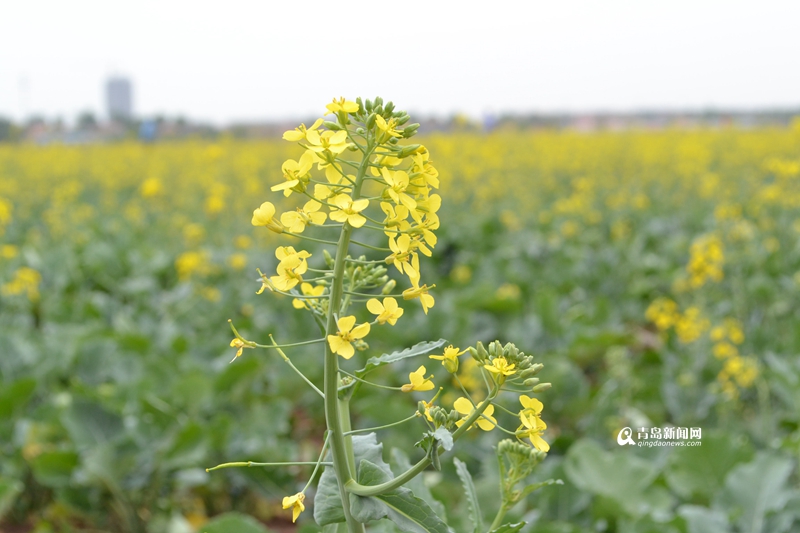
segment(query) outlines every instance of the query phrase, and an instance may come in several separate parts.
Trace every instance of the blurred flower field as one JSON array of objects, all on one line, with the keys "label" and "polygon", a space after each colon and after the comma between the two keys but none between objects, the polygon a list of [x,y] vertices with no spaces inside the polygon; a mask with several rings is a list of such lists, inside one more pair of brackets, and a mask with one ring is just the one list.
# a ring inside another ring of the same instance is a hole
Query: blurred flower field
[{"label": "blurred flower field", "polygon": [[[443,200],[436,251],[425,274],[437,302],[425,318],[418,304],[406,306],[403,324],[368,338],[370,348],[353,359],[441,337],[458,346],[509,339],[547,365],[553,388],[545,394],[550,452],[535,476],[565,481],[537,492],[509,513],[530,522],[523,532],[791,532],[800,526],[800,123],[789,129],[582,133],[506,131],[435,134],[421,140],[435,156]],[[261,294],[257,270],[275,271],[277,234],[250,225],[251,216],[282,177],[281,166],[294,149],[284,141],[223,140],[81,146],[0,146],[0,525],[12,531],[206,532],[263,530],[248,514],[274,530],[290,530],[280,499],[294,492],[311,470],[248,468],[206,473],[205,468],[230,460],[315,461],[325,420],[320,402],[271,351],[247,350],[231,364],[229,317],[248,338],[304,339],[306,321],[285,296]],[[701,427],[701,447],[619,447],[616,436],[623,427]],[[409,416],[417,403],[374,391],[359,401],[360,425]],[[425,479],[456,525],[466,504],[451,488],[459,484],[450,460],[441,472],[430,472]],[[476,473],[479,496],[494,497],[493,469],[474,460],[495,441],[473,434],[460,458]],[[322,379],[316,351],[300,347],[292,352]],[[392,375],[381,370],[386,381],[400,387],[416,364]],[[318,531],[312,520],[300,518],[298,531]],[[291,196],[279,208],[283,212],[303,204]],[[418,435],[409,432],[403,444],[412,446]]]}]

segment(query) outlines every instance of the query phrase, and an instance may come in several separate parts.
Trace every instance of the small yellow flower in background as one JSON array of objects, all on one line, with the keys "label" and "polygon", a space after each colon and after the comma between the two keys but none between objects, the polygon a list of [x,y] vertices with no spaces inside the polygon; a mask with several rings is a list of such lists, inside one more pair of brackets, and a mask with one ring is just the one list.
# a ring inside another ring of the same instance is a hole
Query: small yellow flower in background
[{"label": "small yellow flower in background", "polygon": [[330,219],[342,223],[346,222],[355,228],[361,228],[366,222],[366,218],[359,213],[369,206],[369,199],[361,199],[354,201],[348,194],[339,194],[332,199],[331,203],[337,206],[339,210],[331,210]]},{"label": "small yellow flower in background", "polygon": [[708,319],[703,317],[699,308],[693,306],[686,309],[682,316],[680,314],[675,324],[675,331],[680,341],[684,343],[692,343],[699,339],[704,332],[709,328],[710,324]]},{"label": "small yellow flower in background", "polygon": [[348,316],[337,319],[338,331],[336,335],[329,335],[327,338],[332,351],[346,359],[350,359],[354,354],[355,350],[351,343],[366,336],[370,330],[370,323],[364,323],[354,328],[356,320],[355,316]]},{"label": "small yellow flower in background", "polygon": [[548,443],[541,437],[541,432],[547,428],[546,424],[537,416],[523,411],[520,415],[520,420],[522,424],[516,433],[519,439],[528,438],[535,449],[544,452],[548,452],[550,448]]},{"label": "small yellow flower in background", "polygon": [[[313,286],[309,283],[305,282],[301,284],[301,291],[304,296],[320,296],[325,292],[326,287],[321,285]],[[308,300],[295,298],[292,302],[293,307],[296,309],[309,309],[309,305],[307,301]]]},{"label": "small yellow flower in background", "polygon": [[432,355],[428,357],[431,359],[440,360],[447,371],[452,374],[456,373],[458,371],[459,363],[458,357],[466,352],[466,350],[460,350],[452,345],[447,346],[442,355]]},{"label": "small yellow flower in background", "polygon": [[[456,411],[464,416],[462,419],[456,422],[457,427],[460,427],[469,416],[473,413],[475,409],[472,403],[466,397],[460,397],[453,404]],[[495,426],[497,422],[493,415],[494,409],[494,405],[489,405],[482,414],[482,417],[477,419],[476,423],[483,431],[491,431]]]},{"label": "small yellow flower in background", "polygon": [[304,502],[305,498],[305,494],[301,493],[298,493],[292,496],[288,496],[284,497],[282,501],[282,505],[283,509],[287,509],[292,508],[293,523],[295,523],[300,514],[305,510]]},{"label": "small yellow flower in background", "polygon": [[284,229],[281,223],[274,218],[276,210],[274,205],[270,202],[263,202],[260,207],[254,210],[251,222],[252,226],[263,226],[277,233],[282,233]]},{"label": "small yellow flower in background", "polygon": [[654,300],[648,307],[645,313],[645,317],[653,323],[661,331],[665,331],[674,325],[680,316],[677,303],[667,298],[659,297]]},{"label": "small yellow flower in background", "polygon": [[302,233],[308,224],[318,225],[322,225],[327,218],[327,214],[319,211],[321,207],[320,203],[314,200],[309,200],[302,208],[298,208],[296,211],[283,213],[280,218],[282,224],[287,228],[289,232],[296,233]]},{"label": "small yellow flower in background", "polygon": [[434,385],[431,379],[433,375],[428,378],[423,377],[427,369],[423,366],[420,366],[417,370],[409,374],[410,383],[404,384],[401,388],[401,392],[421,391],[425,391],[433,389]]},{"label": "small yellow flower in background", "polygon": [[163,185],[159,179],[150,177],[143,182],[140,188],[140,193],[143,198],[151,198],[157,196],[162,193],[164,189]]},{"label": "small yellow flower in background", "polygon": [[509,364],[505,357],[500,356],[493,359],[490,364],[484,364],[483,367],[492,373],[496,375],[498,379],[505,379],[505,377],[513,375],[516,371],[515,364]]},{"label": "small yellow flower in background", "polygon": [[0,258],[7,259],[11,259],[15,258],[18,254],[18,247],[14,245],[7,244],[0,247]]},{"label": "small yellow flower in background", "polygon": [[385,297],[382,304],[378,299],[374,298],[367,301],[366,305],[368,310],[373,314],[378,315],[376,319],[380,325],[388,322],[391,325],[395,325],[398,319],[403,315],[404,311],[393,297]]},{"label": "small yellow flower in background", "polygon": [[245,235],[238,235],[234,240],[234,247],[241,249],[246,249],[250,248],[252,244],[252,240],[249,236]]},{"label": "small yellow flower in background", "polygon": [[243,253],[234,253],[229,256],[227,261],[230,266],[235,270],[241,270],[245,268],[247,264],[247,256]]},{"label": "small yellow flower in background", "polygon": [[288,141],[295,142],[300,141],[305,139],[308,131],[312,131],[317,129],[321,126],[323,122],[322,118],[316,120],[314,124],[310,128],[306,129],[305,125],[301,124],[298,128],[284,132],[283,139]]},{"label": "small yellow flower in background", "polygon": [[39,272],[29,267],[24,266],[17,269],[12,280],[4,284],[0,288],[0,293],[7,295],[16,295],[25,294],[31,302],[38,301],[40,295],[39,291],[39,287],[42,278]]},{"label": "small yellow flower in background", "polygon": [[720,359],[725,359],[737,356],[738,352],[737,348],[733,345],[727,342],[718,342],[713,346],[712,351],[715,358]]},{"label": "small yellow flower in background", "polygon": [[341,111],[348,113],[357,113],[359,110],[359,106],[356,102],[348,101],[343,97],[337,98],[339,99],[334,98],[332,102],[326,106],[327,110],[331,113],[335,114]]},{"label": "small yellow flower in background", "polygon": [[435,288],[435,284],[429,288],[426,284],[421,286],[414,284],[414,286],[403,291],[403,299],[408,300],[419,298],[425,314],[427,314],[429,309],[434,306],[434,298],[428,292],[430,289]]}]

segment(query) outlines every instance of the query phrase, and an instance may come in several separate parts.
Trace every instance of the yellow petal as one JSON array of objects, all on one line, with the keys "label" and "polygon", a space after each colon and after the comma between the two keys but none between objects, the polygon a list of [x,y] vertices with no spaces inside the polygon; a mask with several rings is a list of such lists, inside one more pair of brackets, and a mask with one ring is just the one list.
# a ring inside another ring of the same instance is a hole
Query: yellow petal
[{"label": "yellow petal", "polygon": [[367,301],[366,306],[369,311],[374,314],[379,315],[384,312],[384,305],[381,304],[379,300],[373,298]]},{"label": "yellow petal", "polygon": [[370,331],[370,323],[364,323],[352,329],[350,336],[356,339],[360,339],[366,336]]},{"label": "yellow petal", "polygon": [[467,415],[471,413],[474,409],[472,404],[467,398],[461,397],[454,402],[454,409],[459,413],[463,415]]},{"label": "yellow petal", "polygon": [[355,316],[350,315],[352,316],[342,317],[337,321],[338,330],[343,333],[350,332],[354,325],[356,321]]}]

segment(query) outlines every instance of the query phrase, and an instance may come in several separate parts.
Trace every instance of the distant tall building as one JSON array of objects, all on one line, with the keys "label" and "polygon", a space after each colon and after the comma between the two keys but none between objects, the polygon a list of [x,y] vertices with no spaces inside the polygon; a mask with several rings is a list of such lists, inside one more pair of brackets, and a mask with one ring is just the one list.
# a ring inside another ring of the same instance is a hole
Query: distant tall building
[{"label": "distant tall building", "polygon": [[108,116],[113,119],[119,119],[126,120],[132,118],[133,113],[132,104],[132,85],[129,79],[120,77],[113,77],[108,79],[106,86],[106,95]]}]

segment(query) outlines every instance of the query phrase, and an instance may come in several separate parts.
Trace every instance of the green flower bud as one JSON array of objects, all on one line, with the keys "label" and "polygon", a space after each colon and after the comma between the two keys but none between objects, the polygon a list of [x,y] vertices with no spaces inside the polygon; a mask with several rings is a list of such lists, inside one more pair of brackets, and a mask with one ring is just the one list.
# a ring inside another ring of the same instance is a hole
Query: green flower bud
[{"label": "green flower bud", "polygon": [[522,384],[527,387],[532,387],[538,384],[540,380],[539,379],[540,378],[535,378],[530,378],[525,380]]},{"label": "green flower bud", "polygon": [[367,99],[364,107],[366,110],[366,111],[371,113],[373,110],[373,102],[369,99]]},{"label": "green flower bud", "polygon": [[487,351],[482,342],[478,341],[476,347],[477,357],[474,357],[480,362],[485,361],[489,355]]},{"label": "green flower bud", "polygon": [[358,127],[356,130],[356,133],[363,135],[363,133],[364,135],[366,130],[362,127]]},{"label": "green flower bud", "polygon": [[552,387],[552,383],[546,382],[545,383],[541,383],[535,386],[532,390],[532,392],[536,393],[543,392],[550,389]]},{"label": "green flower bud", "polygon": [[329,268],[333,268],[335,262],[333,258],[327,249],[323,249],[323,253],[324,259],[326,263]]},{"label": "green flower bud", "polygon": [[414,154],[418,150],[421,145],[419,144],[414,144],[405,146],[398,152],[397,157],[402,158],[409,157],[407,156]]},{"label": "green flower bud", "polygon": [[426,409],[427,405],[426,402],[422,400],[418,402],[417,414],[418,412],[419,416],[424,416],[425,414]]},{"label": "green flower bud", "polygon": [[372,129],[375,127],[375,123],[376,119],[375,120],[376,115],[375,113],[371,113],[367,119],[365,124],[367,129]]},{"label": "green flower bud", "polygon": [[410,117],[409,115],[404,112],[398,113],[400,114],[395,113],[396,117],[396,125],[401,126],[405,124],[409,121]]},{"label": "green flower bud", "polygon": [[403,129],[403,135],[402,133],[403,138],[409,138],[416,134],[417,130],[420,126],[420,124],[419,123],[415,123]]},{"label": "green flower bud", "polygon": [[381,292],[384,295],[391,294],[395,288],[396,286],[396,280],[392,279],[390,279],[384,286]]},{"label": "green flower bud", "polygon": [[387,113],[392,113],[394,109],[394,105],[393,102],[390,101],[386,103],[386,104],[384,107],[384,111]]},{"label": "green flower bud", "polygon": [[327,129],[334,131],[338,131],[342,129],[342,128],[338,123],[330,121],[324,121],[323,124]]},{"label": "green flower bud", "polygon": [[379,96],[375,98],[374,102],[375,106],[380,106],[383,104],[383,100],[382,97]]},{"label": "green flower bud", "polygon": [[454,374],[458,371],[459,366],[459,362],[457,358],[449,359],[446,358],[442,361],[443,365],[447,372]]}]

